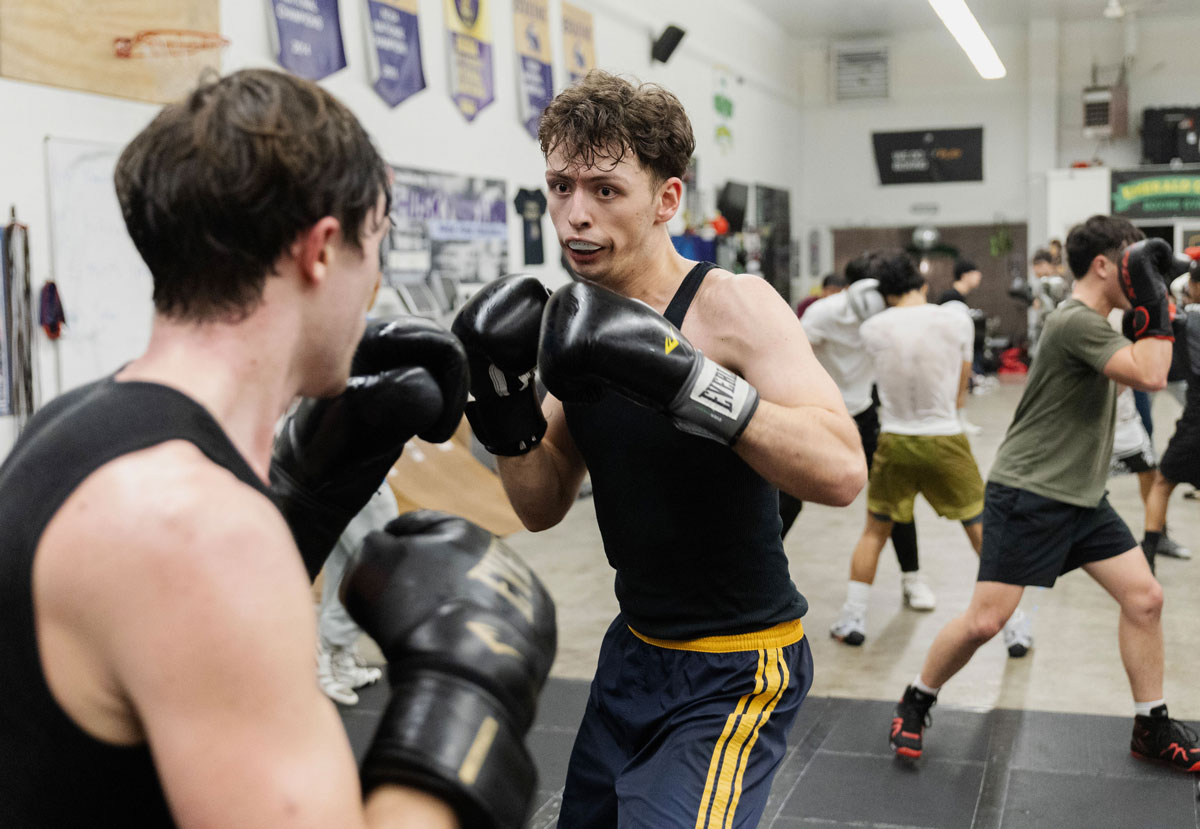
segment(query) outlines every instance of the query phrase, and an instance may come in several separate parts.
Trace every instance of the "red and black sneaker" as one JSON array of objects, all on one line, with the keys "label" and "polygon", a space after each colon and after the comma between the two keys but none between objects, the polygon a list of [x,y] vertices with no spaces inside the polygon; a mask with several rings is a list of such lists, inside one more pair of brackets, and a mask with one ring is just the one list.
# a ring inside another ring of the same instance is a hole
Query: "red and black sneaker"
[{"label": "red and black sneaker", "polygon": [[1200,772],[1200,739],[1195,731],[1183,722],[1169,718],[1165,704],[1152,709],[1150,716],[1136,715],[1131,742],[1131,752],[1134,757],[1164,764],[1183,772]]},{"label": "red and black sneaker", "polygon": [[910,685],[906,689],[895,710],[891,728],[890,744],[897,755],[908,758],[915,759],[921,757],[922,743],[922,735],[925,728],[931,725],[930,708],[936,703],[937,695],[927,694]]}]

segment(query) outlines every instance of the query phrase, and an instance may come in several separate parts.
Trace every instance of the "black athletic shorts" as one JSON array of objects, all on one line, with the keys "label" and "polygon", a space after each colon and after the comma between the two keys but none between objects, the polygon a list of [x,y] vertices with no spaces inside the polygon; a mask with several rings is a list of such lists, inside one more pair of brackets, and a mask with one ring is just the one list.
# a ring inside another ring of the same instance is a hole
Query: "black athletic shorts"
[{"label": "black athletic shorts", "polygon": [[1125,523],[1110,505],[1105,495],[1095,508],[1081,507],[994,482],[987,482],[983,515],[983,538],[978,581],[993,581],[1022,586],[1052,586],[1057,577],[1088,563],[1108,559],[1134,548],[1137,543]]},{"label": "black athletic shorts", "polygon": [[1200,423],[1194,423],[1180,418],[1176,428],[1161,459],[1159,467],[1162,476],[1173,483],[1187,483],[1200,488]]}]

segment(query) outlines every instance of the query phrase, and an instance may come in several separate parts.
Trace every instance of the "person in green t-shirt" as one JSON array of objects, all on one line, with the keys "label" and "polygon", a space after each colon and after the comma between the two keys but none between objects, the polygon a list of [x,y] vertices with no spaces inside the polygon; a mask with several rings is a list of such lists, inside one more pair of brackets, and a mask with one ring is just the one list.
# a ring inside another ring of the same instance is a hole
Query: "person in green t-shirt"
[{"label": "person in green t-shirt", "polygon": [[[1077,278],[1070,298],[1048,316],[1021,401],[995,459],[985,491],[982,550],[977,584],[968,609],[939,632],[915,681],[906,688],[891,724],[891,746],[900,757],[918,758],[922,751],[922,735],[940,687],[967,663],[977,649],[997,634],[1016,608],[1026,586],[1052,586],[1058,576],[1081,566],[1120,604],[1119,646],[1135,702],[1132,754],[1186,771],[1200,771],[1200,740],[1190,727],[1169,717],[1163,695],[1162,590],[1128,527],[1107,501],[1105,487],[1114,434],[1117,382],[1143,390],[1164,388],[1173,350],[1166,284],[1178,266],[1167,242],[1147,239],[1129,221],[1117,217],[1094,216],[1071,230],[1067,240],[1068,261]],[[1110,328],[1106,317],[1113,308],[1125,309],[1124,336]]]}]

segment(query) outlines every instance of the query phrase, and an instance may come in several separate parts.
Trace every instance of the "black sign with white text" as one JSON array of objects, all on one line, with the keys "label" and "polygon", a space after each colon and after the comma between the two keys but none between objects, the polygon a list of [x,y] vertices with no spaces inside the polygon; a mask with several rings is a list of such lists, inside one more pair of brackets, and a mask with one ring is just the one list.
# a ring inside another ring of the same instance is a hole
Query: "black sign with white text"
[{"label": "black sign with white text", "polygon": [[874,152],[881,185],[974,181],[982,181],[982,157],[983,127],[953,129],[941,129],[901,132],[873,133]]}]

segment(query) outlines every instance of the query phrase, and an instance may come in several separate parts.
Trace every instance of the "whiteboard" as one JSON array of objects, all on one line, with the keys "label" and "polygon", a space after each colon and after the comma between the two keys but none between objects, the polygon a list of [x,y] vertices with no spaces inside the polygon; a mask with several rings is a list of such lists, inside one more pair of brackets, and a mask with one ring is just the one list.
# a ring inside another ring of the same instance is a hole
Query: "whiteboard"
[{"label": "whiteboard", "polygon": [[113,185],[113,175],[120,148],[114,145],[49,137],[45,142],[50,217],[51,277],[57,283],[67,321],[58,344],[60,371],[58,390],[65,391],[110,373],[146,350],[153,318],[152,283],[150,273],[127,234]]}]

